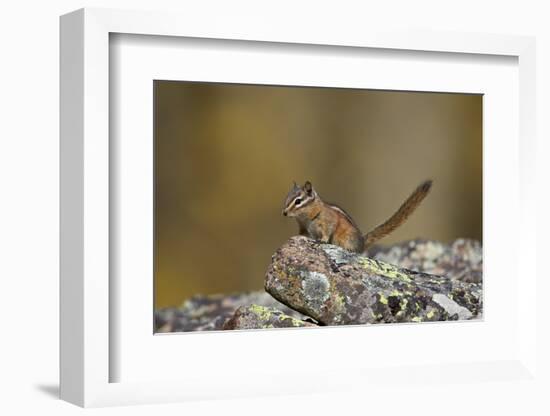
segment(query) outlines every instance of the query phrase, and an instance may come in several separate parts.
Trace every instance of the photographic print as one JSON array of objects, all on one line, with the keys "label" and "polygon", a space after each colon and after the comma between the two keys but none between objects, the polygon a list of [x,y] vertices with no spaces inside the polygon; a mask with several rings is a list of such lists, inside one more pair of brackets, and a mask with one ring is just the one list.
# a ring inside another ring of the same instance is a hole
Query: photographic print
[{"label": "photographic print", "polygon": [[156,333],[284,328],[316,328],[326,326],[432,322],[480,319],[482,315],[482,94],[469,94],[196,82],[158,80],[154,82],[154,242],[154,325]]}]

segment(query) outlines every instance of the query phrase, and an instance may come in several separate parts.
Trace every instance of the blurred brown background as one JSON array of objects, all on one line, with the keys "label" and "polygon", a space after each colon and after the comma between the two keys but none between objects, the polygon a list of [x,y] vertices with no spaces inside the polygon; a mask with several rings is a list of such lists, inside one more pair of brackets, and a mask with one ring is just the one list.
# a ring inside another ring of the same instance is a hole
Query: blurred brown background
[{"label": "blurred brown background", "polygon": [[297,233],[295,221],[281,215],[283,201],[294,180],[300,183],[310,179],[321,197],[346,209],[365,232],[384,221],[423,179],[434,179],[432,192],[406,224],[380,243],[384,244],[419,237],[448,241],[461,237],[482,238],[482,95],[245,85],[232,84],[155,81],[155,210],[156,265],[155,284],[155,307],[175,306],[194,294],[223,293],[261,289],[271,254],[289,237]]}]

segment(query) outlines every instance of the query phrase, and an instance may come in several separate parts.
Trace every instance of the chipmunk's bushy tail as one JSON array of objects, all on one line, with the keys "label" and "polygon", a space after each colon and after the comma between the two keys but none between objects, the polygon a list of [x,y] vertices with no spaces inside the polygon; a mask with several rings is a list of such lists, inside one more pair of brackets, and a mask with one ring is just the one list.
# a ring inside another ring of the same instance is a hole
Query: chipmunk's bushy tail
[{"label": "chipmunk's bushy tail", "polygon": [[427,180],[418,186],[416,189],[390,218],[382,224],[378,226],[364,236],[364,251],[375,242],[389,234],[406,221],[408,217],[412,214],[429,192],[432,185],[432,180]]}]

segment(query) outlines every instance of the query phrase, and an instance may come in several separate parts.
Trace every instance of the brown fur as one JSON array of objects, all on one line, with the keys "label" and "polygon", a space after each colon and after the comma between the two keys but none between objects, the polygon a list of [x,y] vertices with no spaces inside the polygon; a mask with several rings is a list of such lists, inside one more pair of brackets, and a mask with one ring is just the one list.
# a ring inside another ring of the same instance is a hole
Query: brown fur
[{"label": "brown fur", "polygon": [[362,252],[373,243],[389,234],[405,221],[414,211],[430,190],[432,182],[427,180],[417,188],[388,220],[364,236],[349,214],[336,205],[326,203],[321,199],[308,181],[302,188],[295,184],[287,196],[282,214],[296,218],[299,226],[299,233],[318,241],[337,245],[354,252]]},{"label": "brown fur", "polygon": [[365,238],[364,251],[375,242],[391,233],[398,227],[405,222],[408,218],[416,209],[430,191],[432,184],[432,180],[427,180],[418,186],[412,194],[408,197],[394,214],[386,221],[365,235]]}]

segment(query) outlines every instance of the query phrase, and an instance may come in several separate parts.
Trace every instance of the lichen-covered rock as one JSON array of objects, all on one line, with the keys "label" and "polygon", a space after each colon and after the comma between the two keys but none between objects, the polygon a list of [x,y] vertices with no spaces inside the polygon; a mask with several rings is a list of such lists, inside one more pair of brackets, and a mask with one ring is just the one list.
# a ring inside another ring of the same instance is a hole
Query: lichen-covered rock
[{"label": "lichen-covered rock", "polygon": [[279,328],[311,327],[316,325],[306,322],[283,313],[279,310],[254,304],[254,305],[239,307],[231,318],[224,324],[223,329],[235,330],[236,329],[256,329]]},{"label": "lichen-covered rock", "polygon": [[469,239],[458,239],[450,244],[446,244],[432,240],[413,240],[389,246],[375,246],[369,249],[368,253],[369,257],[408,269],[425,273],[438,275],[461,280],[465,282],[480,283],[482,279],[482,270],[483,266],[482,255],[482,246],[478,241]]},{"label": "lichen-covered rock", "polygon": [[270,295],[263,290],[258,291],[228,294],[204,295],[196,295],[184,301],[181,307],[162,308],[155,311],[155,332],[164,332],[206,331],[223,329],[224,324],[235,312],[239,307],[254,304],[279,310],[285,314],[300,320],[307,319],[307,317],[291,309],[277,301]]},{"label": "lichen-covered rock", "polygon": [[319,243],[305,237],[293,237],[274,254],[266,275],[265,288],[277,300],[325,325],[437,321],[479,318],[482,310],[482,287],[480,283],[468,283],[454,278],[417,272],[395,266],[385,262],[353,253],[333,245]]}]

